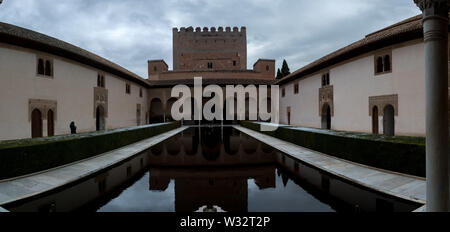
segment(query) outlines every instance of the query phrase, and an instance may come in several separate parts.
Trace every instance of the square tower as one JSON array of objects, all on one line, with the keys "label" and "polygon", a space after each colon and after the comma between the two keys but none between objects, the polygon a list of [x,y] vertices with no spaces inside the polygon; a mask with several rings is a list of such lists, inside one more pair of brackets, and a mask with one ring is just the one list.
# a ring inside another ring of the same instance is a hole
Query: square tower
[{"label": "square tower", "polygon": [[222,70],[247,70],[246,28],[242,26],[240,32],[238,27],[234,27],[232,31],[229,26],[224,29],[220,27],[216,30],[215,26],[210,29],[206,27],[202,29],[198,26],[194,32],[194,27],[183,28],[173,28],[173,71],[189,71]]}]

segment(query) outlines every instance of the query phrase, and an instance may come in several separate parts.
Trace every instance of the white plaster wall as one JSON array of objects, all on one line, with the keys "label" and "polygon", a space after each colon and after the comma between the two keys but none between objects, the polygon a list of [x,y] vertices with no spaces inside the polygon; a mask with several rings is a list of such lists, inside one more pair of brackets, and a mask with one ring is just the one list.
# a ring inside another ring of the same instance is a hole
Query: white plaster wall
[{"label": "white plaster wall", "polygon": [[[329,69],[330,77],[330,85],[333,85],[334,97],[334,115],[331,120],[331,125],[333,130],[372,132],[372,120],[369,114],[369,96],[398,94],[398,116],[395,116],[395,135],[423,136],[425,132],[425,91],[423,42],[418,42],[392,48],[392,72],[381,75],[374,75],[374,57],[373,53],[365,55],[346,63],[342,63]],[[280,90],[280,117],[281,123],[287,123],[287,107],[291,106],[291,124],[308,127],[321,128],[321,119],[319,115],[318,92],[321,85],[321,71],[314,75],[293,81],[282,86],[286,89],[286,96],[282,99]],[[299,94],[294,95],[293,86],[296,81],[299,81]],[[379,132],[383,134],[383,118],[379,116]],[[380,113],[384,109],[378,109]]]},{"label": "white plaster wall", "polygon": [[[321,74],[316,74],[307,78],[299,79],[282,86],[286,88],[286,93],[285,97],[281,97],[281,86],[280,89],[280,122],[286,124],[287,122],[287,107],[291,107],[291,125],[296,125],[308,127],[319,128],[321,127],[321,123],[319,115],[319,107],[318,98],[319,100],[318,90],[321,86]],[[298,82],[299,84],[299,93],[294,95],[294,84]]]},{"label": "white plaster wall", "polygon": [[[106,121],[106,127],[109,129],[122,127],[137,126],[136,110],[137,112],[137,104],[141,104],[141,125],[146,123],[146,118],[145,118],[148,106],[147,105],[147,93],[146,88],[132,82],[107,74],[105,82],[105,86],[108,90],[108,97],[109,95],[108,104],[108,117]],[[126,94],[126,83],[130,83],[130,94]],[[139,98],[139,88],[142,88],[143,96]]]},{"label": "white plaster wall", "polygon": [[[54,72],[53,78],[46,78],[37,76],[36,69],[37,55],[31,50],[19,49],[0,45],[0,140],[24,138],[31,138],[31,123],[28,116],[28,99],[44,99],[57,101],[57,113],[55,123],[55,135],[70,133],[69,123],[75,121],[77,128],[77,132],[95,131],[95,122],[93,102],[94,87],[97,83],[97,70],[88,66],[69,61],[59,57],[52,56]],[[139,98],[139,86],[131,81],[131,95],[125,94],[125,80],[106,74],[105,84],[108,91],[108,116],[106,123],[107,129],[131,126],[136,126],[136,104],[141,104],[141,124],[145,122],[145,113],[147,109],[147,93],[143,87],[143,97]],[[47,136],[47,122],[43,119],[43,135]]]},{"label": "white plaster wall", "polygon": [[[367,132],[372,133],[372,120],[369,114],[369,96],[374,96],[398,94],[398,114],[395,118],[395,135],[425,135],[425,93],[424,70],[423,43],[420,43],[392,49],[392,72],[380,75],[374,75],[374,55],[367,56],[334,68],[330,70],[330,82],[334,89],[334,116],[332,119],[332,129],[341,130]],[[379,118],[379,133],[383,133],[383,119],[381,115]],[[379,109],[380,114],[384,109]]]}]

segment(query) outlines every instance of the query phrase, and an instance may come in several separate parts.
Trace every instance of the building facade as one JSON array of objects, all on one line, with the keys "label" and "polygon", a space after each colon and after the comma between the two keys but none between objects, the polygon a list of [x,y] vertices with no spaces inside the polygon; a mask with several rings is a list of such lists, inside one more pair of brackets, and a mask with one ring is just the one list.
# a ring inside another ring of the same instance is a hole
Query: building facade
[{"label": "building facade", "polygon": [[260,59],[256,62],[253,70],[246,70],[246,31],[243,26],[239,32],[238,27],[215,30],[206,28],[201,32],[193,32],[191,27],[174,31],[174,57],[174,70],[170,71],[163,60],[148,62],[149,76],[145,79],[112,62],[80,48],[51,37],[29,30],[5,23],[0,24],[0,140],[20,139],[34,137],[44,137],[71,133],[71,122],[75,125],[77,133],[134,126],[149,123],[171,121],[170,111],[171,105],[177,99],[170,97],[171,88],[178,84],[193,85],[193,77],[202,76],[205,80],[204,84],[217,84],[223,87],[227,84],[252,84],[259,83],[266,84],[274,82],[275,60]]},{"label": "building facade", "polygon": [[[150,114],[150,122],[157,122],[171,120],[171,107],[177,98],[171,96],[172,87],[179,84],[183,84],[191,87],[191,96],[194,96],[193,88],[194,82],[194,77],[202,77],[202,85],[214,84],[222,87],[222,92],[226,93],[224,89],[227,85],[271,85],[275,80],[275,60],[265,59],[258,59],[253,66],[252,70],[247,69],[247,49],[246,28],[230,27],[219,27],[216,31],[215,27],[202,29],[198,27],[194,31],[193,27],[183,28],[173,28],[173,70],[169,70],[168,66],[164,60],[148,60],[148,73]],[[258,101],[249,96],[245,99],[246,103],[245,115],[249,116],[248,107],[249,103]],[[195,106],[205,103],[208,99],[204,98],[202,103],[197,103],[192,99],[191,107],[193,112]],[[234,104],[235,120],[237,111],[236,104]],[[236,100],[236,95],[234,99],[225,99],[225,101]],[[226,113],[226,109],[222,112]]]},{"label": "building facade", "polygon": [[[223,88],[227,85],[280,85],[279,107],[280,123],[307,127],[390,135],[425,136],[425,106],[424,49],[421,16],[419,15],[375,32],[356,42],[323,57],[299,69],[280,80],[275,80],[275,60],[260,59],[253,65],[253,69],[247,69],[246,27],[236,28],[173,28],[173,71],[164,60],[149,60],[147,80],[103,58],[77,47],[51,37],[12,25],[0,22],[0,140],[70,134],[70,123],[74,121],[78,132],[83,132],[141,125],[147,123],[171,121],[171,106],[178,98],[170,96],[172,87],[181,83],[193,87],[193,77],[203,77],[203,85],[216,84]],[[250,102],[258,101],[246,97],[246,111]]]},{"label": "building facade", "polygon": [[78,132],[84,132],[140,125],[146,121],[145,114],[148,110],[147,95],[148,83],[143,79],[121,67],[82,49],[53,38],[28,30],[0,22],[0,140],[51,136],[71,133],[70,123],[74,122]]},{"label": "building facade", "polygon": [[408,19],[368,35],[363,39],[317,60],[277,82],[280,86],[280,123],[300,126],[345,131],[350,131],[389,135],[425,136],[425,82],[424,45],[423,41],[421,15]]}]

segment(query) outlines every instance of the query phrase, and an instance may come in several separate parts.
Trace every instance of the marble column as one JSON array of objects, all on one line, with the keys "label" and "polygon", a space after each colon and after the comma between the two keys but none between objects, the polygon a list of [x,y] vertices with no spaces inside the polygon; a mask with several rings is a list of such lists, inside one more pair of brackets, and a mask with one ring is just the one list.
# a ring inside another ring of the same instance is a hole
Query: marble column
[{"label": "marble column", "polygon": [[426,210],[429,212],[436,212],[449,211],[449,165],[448,142],[448,20],[448,15],[450,0],[413,0],[423,12],[423,22],[425,65],[426,109],[426,194]]}]

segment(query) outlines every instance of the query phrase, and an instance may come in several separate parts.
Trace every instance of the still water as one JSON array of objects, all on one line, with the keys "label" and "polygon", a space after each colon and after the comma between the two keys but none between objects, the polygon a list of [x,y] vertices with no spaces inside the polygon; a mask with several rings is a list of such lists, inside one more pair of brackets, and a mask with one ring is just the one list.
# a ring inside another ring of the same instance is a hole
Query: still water
[{"label": "still water", "polygon": [[149,166],[137,180],[106,203],[98,208],[99,212],[135,211],[180,212],[202,211],[206,208],[218,211],[238,212],[277,211],[312,211],[329,212],[335,211],[331,205],[323,201],[294,181],[289,173],[276,165],[275,150],[240,132],[230,127],[198,127],[188,129],[176,136],[150,149],[149,156]]},{"label": "still water", "polygon": [[50,211],[145,212],[191,212],[196,211],[259,212],[285,212],[290,211],[305,212],[380,211],[412,211],[421,205],[374,192],[323,172],[289,156],[231,127],[191,127],[178,134],[123,162],[70,186],[35,199],[10,205],[8,211]]}]

